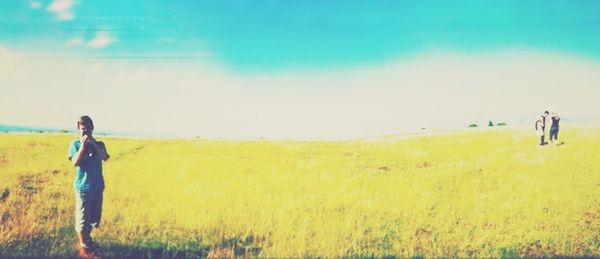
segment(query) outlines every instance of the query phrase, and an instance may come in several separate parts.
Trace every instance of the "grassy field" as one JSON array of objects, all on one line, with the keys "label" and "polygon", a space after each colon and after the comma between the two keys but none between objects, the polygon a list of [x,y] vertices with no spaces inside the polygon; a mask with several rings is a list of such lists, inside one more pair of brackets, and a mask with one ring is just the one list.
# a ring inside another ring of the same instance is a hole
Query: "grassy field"
[{"label": "grassy field", "polygon": [[[104,194],[103,228],[92,232],[107,257],[219,257],[240,255],[265,257],[414,256],[439,257],[591,256],[600,256],[600,129],[567,129],[560,132],[565,145],[536,147],[537,138],[532,131],[499,128],[397,139],[318,142],[183,140],[155,140],[104,138],[112,158],[103,166],[107,187]],[[0,256],[74,256],[76,240],[73,226],[74,194],[72,185],[74,170],[66,158],[69,140],[75,136],[54,134],[0,134]]]}]

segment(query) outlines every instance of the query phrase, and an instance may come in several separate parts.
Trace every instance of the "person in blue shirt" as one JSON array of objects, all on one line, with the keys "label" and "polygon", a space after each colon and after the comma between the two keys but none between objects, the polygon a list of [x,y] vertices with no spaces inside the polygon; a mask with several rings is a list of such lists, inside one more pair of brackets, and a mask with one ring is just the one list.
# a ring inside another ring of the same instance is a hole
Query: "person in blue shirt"
[{"label": "person in blue shirt", "polygon": [[559,113],[553,112],[552,115],[551,120],[550,137],[550,141],[551,143],[556,145],[559,144],[558,141],[559,124],[560,118],[558,114]]},{"label": "person in blue shirt", "polygon": [[92,135],[94,128],[92,119],[88,116],[81,116],[77,122],[78,138],[71,141],[68,156],[69,159],[75,167],[75,178],[74,185],[76,202],[75,205],[75,227],[79,242],[79,256],[87,258],[98,256],[99,247],[92,241],[91,234],[92,227],[98,228],[100,225],[102,206],[102,198],[105,185],[102,173],[102,162],[110,159],[106,147],[104,143],[95,139]]}]

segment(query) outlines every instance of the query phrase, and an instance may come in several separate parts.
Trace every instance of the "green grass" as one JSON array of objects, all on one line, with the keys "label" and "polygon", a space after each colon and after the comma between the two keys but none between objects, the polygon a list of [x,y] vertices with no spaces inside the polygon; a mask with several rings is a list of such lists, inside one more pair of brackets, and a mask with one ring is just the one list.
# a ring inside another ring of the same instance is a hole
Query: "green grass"
[{"label": "green grass", "polygon": [[[241,141],[104,139],[112,157],[104,166],[106,185],[102,228],[92,233],[108,257],[219,257],[241,255],[265,257],[363,256],[440,257],[589,256],[600,256],[600,129],[563,129],[560,136],[565,145],[536,147],[537,138],[533,132],[507,129],[480,130],[398,139],[327,142]],[[66,158],[69,140],[74,136],[46,134],[0,134],[0,256],[72,256],[75,252],[75,236],[73,226],[74,193],[72,185],[74,170]]]}]

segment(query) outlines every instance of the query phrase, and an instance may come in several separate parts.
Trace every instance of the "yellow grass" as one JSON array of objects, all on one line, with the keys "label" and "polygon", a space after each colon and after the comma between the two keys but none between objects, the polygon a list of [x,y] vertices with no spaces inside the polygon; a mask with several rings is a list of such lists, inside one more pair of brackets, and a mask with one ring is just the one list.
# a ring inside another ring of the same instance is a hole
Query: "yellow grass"
[{"label": "yellow grass", "polygon": [[[240,255],[267,257],[354,256],[498,257],[503,256],[600,256],[600,129],[565,129],[559,135],[566,143],[560,146],[537,147],[535,134],[529,131],[504,129],[480,130],[395,140],[326,142],[243,141],[104,139],[112,158],[103,166],[106,185],[102,227],[92,233],[108,256],[218,257]],[[40,134],[0,134],[0,256],[69,256],[74,253],[75,241],[73,226],[74,193],[72,185],[74,170],[66,158],[70,135]]]}]

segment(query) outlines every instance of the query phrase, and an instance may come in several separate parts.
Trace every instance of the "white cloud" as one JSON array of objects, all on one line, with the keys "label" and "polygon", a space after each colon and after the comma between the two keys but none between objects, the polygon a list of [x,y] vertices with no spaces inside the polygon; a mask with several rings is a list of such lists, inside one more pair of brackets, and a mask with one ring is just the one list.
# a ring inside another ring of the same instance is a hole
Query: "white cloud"
[{"label": "white cloud", "polygon": [[83,44],[84,43],[84,39],[82,37],[76,36],[77,37],[73,37],[68,40],[67,39],[66,45],[69,46],[79,46]]},{"label": "white cloud", "polygon": [[116,41],[116,38],[108,33],[109,32],[97,32],[94,38],[87,43],[86,46],[90,48],[102,48],[107,46]]},{"label": "white cloud", "polygon": [[64,20],[62,21],[70,20],[74,18],[74,15],[72,9],[76,1],[72,0],[54,0],[48,7],[46,10],[55,14],[58,20]]},{"label": "white cloud", "polygon": [[[555,54],[523,51],[510,51],[473,55],[439,53],[425,54],[380,66],[341,71],[297,72],[257,75],[245,75],[233,74],[215,67],[214,63],[167,61],[104,60],[72,59],[15,59],[0,72],[0,117],[2,123],[72,128],[72,120],[81,114],[90,114],[101,129],[119,132],[146,132],[169,135],[236,138],[344,138],[378,136],[403,132],[421,128],[464,128],[472,122],[487,126],[487,119],[500,120],[516,126],[522,117],[527,127],[544,110],[561,112],[563,118],[599,115],[595,109],[600,90],[600,62]],[[86,99],[86,106],[73,110],[72,100],[78,100],[83,92],[95,98]],[[0,57],[14,56],[13,51],[0,49]]]},{"label": "white cloud", "polygon": [[31,7],[31,8],[36,9],[40,9],[42,7],[42,3],[38,1],[30,1],[29,3]]},{"label": "white cloud", "polygon": [[4,47],[0,45],[0,75],[1,75],[3,71],[4,73],[6,68],[11,68],[14,63],[17,59],[21,58],[24,56],[22,54],[11,51]]},{"label": "white cloud", "polygon": [[90,48],[102,48],[107,46],[117,41],[116,37],[107,32],[102,31],[96,33],[92,39],[86,41],[85,37],[77,36],[68,39],[65,43],[66,45],[71,47],[84,46]]},{"label": "white cloud", "polygon": [[15,53],[0,45],[0,59],[8,59],[16,57],[20,57],[22,55]]},{"label": "white cloud", "polygon": [[58,14],[57,18],[60,20],[66,21],[67,20],[71,20],[75,17],[74,16],[72,12],[66,12]]}]

